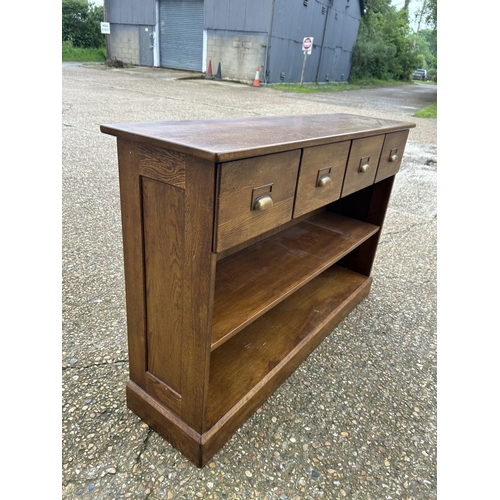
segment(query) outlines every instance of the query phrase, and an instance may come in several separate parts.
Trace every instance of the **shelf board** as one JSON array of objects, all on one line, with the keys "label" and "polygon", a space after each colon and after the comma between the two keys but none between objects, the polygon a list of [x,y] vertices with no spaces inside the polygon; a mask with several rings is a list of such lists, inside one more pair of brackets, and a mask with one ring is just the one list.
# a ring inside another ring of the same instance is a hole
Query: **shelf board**
[{"label": "shelf board", "polygon": [[[258,396],[259,391],[267,391],[271,393],[295,368],[333,329],[355,306],[368,292],[371,282],[371,277],[366,277],[335,264],[313,280],[309,282],[212,353],[210,372],[207,414],[207,428],[213,426],[233,407],[232,413],[238,414],[240,404]],[[281,377],[277,385],[275,379]]]},{"label": "shelf board", "polygon": [[217,263],[211,349],[215,350],[236,334],[365,241],[379,230],[379,226],[327,212],[323,212],[317,215],[223,259]]}]

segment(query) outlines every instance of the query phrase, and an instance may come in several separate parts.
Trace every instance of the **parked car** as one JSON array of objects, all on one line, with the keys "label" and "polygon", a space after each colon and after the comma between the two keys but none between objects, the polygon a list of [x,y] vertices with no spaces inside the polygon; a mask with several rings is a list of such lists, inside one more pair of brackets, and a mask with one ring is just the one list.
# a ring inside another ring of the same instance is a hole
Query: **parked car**
[{"label": "parked car", "polygon": [[423,69],[416,69],[412,76],[413,80],[426,80],[427,78],[427,71]]}]

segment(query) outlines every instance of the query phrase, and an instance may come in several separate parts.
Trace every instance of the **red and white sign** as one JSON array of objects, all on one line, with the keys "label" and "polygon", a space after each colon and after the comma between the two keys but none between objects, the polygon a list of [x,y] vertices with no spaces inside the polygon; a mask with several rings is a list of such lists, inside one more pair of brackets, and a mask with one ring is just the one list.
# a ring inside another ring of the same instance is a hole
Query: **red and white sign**
[{"label": "red and white sign", "polygon": [[305,37],[303,40],[303,44],[302,49],[305,53],[310,54],[311,54],[312,50],[313,42],[313,37]]}]

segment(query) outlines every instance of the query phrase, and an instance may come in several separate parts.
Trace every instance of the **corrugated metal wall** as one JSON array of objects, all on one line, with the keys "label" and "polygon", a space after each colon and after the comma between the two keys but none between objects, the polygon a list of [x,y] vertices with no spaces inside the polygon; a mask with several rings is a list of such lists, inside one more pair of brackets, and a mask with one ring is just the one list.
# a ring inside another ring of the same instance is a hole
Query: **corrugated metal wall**
[{"label": "corrugated metal wall", "polygon": [[308,56],[303,81],[347,80],[350,69],[351,54],[355,43],[361,13],[360,0],[205,0],[205,28],[209,30],[217,30],[259,32],[273,35],[268,39],[267,68],[266,82],[272,83],[280,81],[284,74],[284,81],[300,81],[304,58],[302,47],[303,38],[307,36],[315,37],[312,54]]},{"label": "corrugated metal wall", "polygon": [[205,28],[210,29],[238,31],[263,32],[267,32],[269,28],[272,0],[205,0]]},{"label": "corrugated metal wall", "polygon": [[330,80],[341,81],[346,81],[350,72],[352,53],[356,41],[361,14],[360,3],[356,0],[334,0],[332,7],[329,11],[328,20],[320,66],[318,72],[318,81],[324,81],[327,74]]},{"label": "corrugated metal wall", "polygon": [[[237,39],[244,32],[255,36],[255,40],[267,39],[262,49],[266,53],[260,79],[269,83],[284,81],[300,81],[304,58],[302,50],[302,39],[307,36],[315,37],[312,54],[308,56],[303,81],[348,80],[351,58],[357,35],[363,0],[160,0],[160,57],[162,66],[202,71],[203,29],[207,31],[210,44],[210,31],[217,32],[219,39],[223,31],[228,41],[233,33],[236,38],[231,43],[232,50],[241,50],[243,55],[249,50]],[[156,25],[155,0],[109,0],[109,21],[117,24]],[[188,12],[194,2],[203,9],[203,19]],[[168,5],[173,8],[169,15],[164,17]],[[174,45],[185,35],[181,45]],[[234,49],[238,44],[243,45],[240,49]],[[173,18],[175,23],[169,25]]]},{"label": "corrugated metal wall", "polygon": [[109,23],[143,25],[152,25],[156,24],[155,0],[109,0],[108,5],[108,19]]},{"label": "corrugated metal wall", "polygon": [[356,40],[360,16],[360,6],[358,0],[309,0],[306,7],[303,1],[292,0],[295,5],[292,9],[290,0],[275,0],[274,17],[269,55],[269,82],[286,81],[300,81],[304,59],[302,43],[304,37],[309,36],[314,38],[313,51],[307,58],[304,76],[304,82],[325,81],[328,75],[328,80],[337,81],[348,78],[352,51]]}]

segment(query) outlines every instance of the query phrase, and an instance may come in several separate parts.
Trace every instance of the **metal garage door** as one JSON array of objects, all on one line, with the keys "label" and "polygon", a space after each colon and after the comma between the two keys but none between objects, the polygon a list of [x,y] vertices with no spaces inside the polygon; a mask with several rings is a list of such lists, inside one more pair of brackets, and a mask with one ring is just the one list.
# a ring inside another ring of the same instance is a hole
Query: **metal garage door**
[{"label": "metal garage door", "polygon": [[160,65],[164,67],[197,71],[202,71],[203,41],[204,17],[204,7],[203,0],[160,0]]}]

